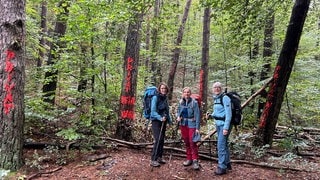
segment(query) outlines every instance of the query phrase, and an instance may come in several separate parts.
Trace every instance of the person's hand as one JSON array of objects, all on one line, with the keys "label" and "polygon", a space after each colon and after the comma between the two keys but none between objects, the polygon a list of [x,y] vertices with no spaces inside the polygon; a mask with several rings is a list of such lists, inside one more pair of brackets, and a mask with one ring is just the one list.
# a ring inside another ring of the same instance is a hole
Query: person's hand
[{"label": "person's hand", "polygon": [[208,111],[206,114],[206,118],[207,120],[211,118],[211,115]]},{"label": "person's hand", "polygon": [[201,132],[197,129],[196,128],[196,133],[200,133]]},{"label": "person's hand", "polygon": [[228,130],[223,129],[225,130],[223,130],[223,135],[228,135]]},{"label": "person's hand", "polygon": [[166,117],[164,117],[166,116],[162,117],[162,122],[165,122],[166,121]]},{"label": "person's hand", "polygon": [[177,122],[180,122],[181,121],[181,117],[178,117],[177,120]]}]

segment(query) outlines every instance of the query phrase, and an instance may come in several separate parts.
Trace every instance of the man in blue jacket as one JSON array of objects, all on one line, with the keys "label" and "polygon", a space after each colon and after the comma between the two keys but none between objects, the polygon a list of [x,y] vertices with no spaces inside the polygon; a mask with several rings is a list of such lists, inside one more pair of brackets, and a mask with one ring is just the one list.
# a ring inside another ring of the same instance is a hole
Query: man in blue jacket
[{"label": "man in blue jacket", "polygon": [[227,170],[231,170],[230,157],[230,155],[228,143],[228,138],[231,131],[231,124],[230,126],[232,114],[231,105],[231,100],[228,96],[224,95],[224,93],[222,90],[222,84],[219,82],[215,82],[212,88],[214,105],[213,106],[213,113],[207,115],[207,118],[213,117],[215,120],[216,127],[217,133],[217,139],[218,161],[218,166],[216,171],[215,172],[216,175],[222,175],[227,173]]}]

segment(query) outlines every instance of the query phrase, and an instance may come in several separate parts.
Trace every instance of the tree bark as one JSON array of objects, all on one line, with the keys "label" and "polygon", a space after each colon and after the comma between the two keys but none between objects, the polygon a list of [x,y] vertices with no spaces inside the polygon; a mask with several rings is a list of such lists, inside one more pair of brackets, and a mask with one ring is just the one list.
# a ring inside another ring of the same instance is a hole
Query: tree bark
[{"label": "tree bark", "polygon": [[181,44],[183,37],[185,25],[187,20],[191,3],[192,0],[188,0],[185,7],[184,12],[179,30],[178,31],[177,39],[175,43],[175,47],[173,50],[173,52],[172,61],[168,78],[167,83],[168,87],[169,85],[168,99],[171,100],[172,100],[173,88],[174,84],[174,80],[177,67],[179,60],[179,59],[181,48],[179,47]]},{"label": "tree bark", "polygon": [[67,19],[69,12],[68,7],[69,9],[70,3],[70,2],[62,0],[57,7],[62,8],[61,14],[60,12],[57,17],[53,38],[56,42],[51,43],[51,45],[47,62],[47,64],[50,68],[50,70],[46,71],[45,74],[45,78],[48,82],[43,85],[43,94],[44,92],[43,98],[44,102],[50,103],[50,104],[54,105],[55,101],[55,93],[57,86],[57,81],[58,71],[54,66],[59,58],[59,54],[58,50],[59,48],[63,48],[64,46],[63,42],[60,40],[65,34],[67,26]]},{"label": "tree bark", "polygon": [[124,59],[122,88],[121,92],[120,103],[119,120],[117,125],[116,136],[120,139],[128,140],[132,140],[132,130],[133,126],[132,126],[135,116],[134,110],[135,106],[136,96],[135,98],[137,84],[138,66],[139,59],[140,41],[140,32],[142,20],[142,14],[137,13],[134,19],[130,21],[128,28],[128,33],[126,41],[126,46]]},{"label": "tree bark", "polygon": [[47,32],[47,2],[48,1],[44,0],[41,3],[41,21],[40,25],[41,31],[40,38],[41,36],[40,41],[39,56],[37,62],[37,67],[41,67],[44,60],[45,55],[46,43],[45,36],[46,38]]},{"label": "tree bark", "polygon": [[86,75],[87,75],[86,71],[88,67],[89,62],[87,61],[88,57],[86,56],[87,52],[87,46],[83,45],[80,45],[80,46],[82,57],[79,64],[80,66],[79,73],[79,77],[80,79],[78,83],[78,87],[77,88],[78,92],[83,92],[87,89],[88,79]]},{"label": "tree bark", "polygon": [[201,105],[201,110],[202,112],[206,112],[207,110],[207,104],[208,84],[208,75],[209,49],[210,29],[210,19],[211,11],[210,7],[206,7],[204,11],[203,26],[203,36],[202,53],[202,57],[200,75],[200,86],[199,93],[202,104]]},{"label": "tree bark", "polygon": [[310,0],[296,0],[293,8],[284,43],[273,75],[273,79],[268,93],[266,105],[263,112],[261,117],[259,126],[257,130],[256,136],[253,144],[257,146],[268,144],[271,146],[276,124],[277,122],[283,100],[283,97],[291,74],[301,35],[303,27],[307,14],[309,8]]},{"label": "tree bark", "polygon": [[[263,56],[265,63],[260,74],[260,81],[263,81],[268,78],[268,74],[270,73],[271,69],[271,60],[273,53],[272,46],[273,48],[273,43],[274,23],[274,11],[270,9],[269,12],[271,12],[267,15],[267,19],[264,32],[264,43]],[[264,89],[263,93],[261,93],[259,100],[257,114],[257,118],[259,119],[263,111],[264,105],[265,107],[265,100],[267,97],[267,93]]]},{"label": "tree bark", "polygon": [[23,128],[25,116],[24,115],[24,98],[25,76],[25,49],[26,23],[25,8],[26,2],[23,0],[0,0],[0,48],[1,46],[0,54],[0,96],[1,100],[0,105],[1,112],[0,113],[0,169],[14,170],[18,170],[23,164]]},{"label": "tree bark", "polygon": [[155,25],[152,29],[152,34],[151,38],[152,40],[151,65],[151,80],[154,85],[155,85],[159,84],[162,80],[162,76],[161,69],[156,57],[157,57],[159,44],[159,32],[159,20],[157,20],[160,16],[160,0],[155,0],[154,11],[154,19],[156,19],[155,24]]}]

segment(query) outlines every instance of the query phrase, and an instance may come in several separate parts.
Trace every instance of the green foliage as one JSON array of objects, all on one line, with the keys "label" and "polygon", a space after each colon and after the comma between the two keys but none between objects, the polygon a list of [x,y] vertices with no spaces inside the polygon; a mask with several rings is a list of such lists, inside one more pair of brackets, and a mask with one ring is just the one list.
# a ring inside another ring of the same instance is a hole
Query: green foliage
[{"label": "green foliage", "polygon": [[[94,135],[100,136],[112,133],[117,122],[120,95],[123,78],[123,61],[127,26],[133,14],[137,12],[145,12],[144,20],[142,25],[140,59],[138,73],[137,91],[135,108],[138,115],[141,111],[141,103],[140,98],[146,85],[151,81],[150,67],[141,66],[146,59],[154,59],[161,68],[161,74],[156,74],[165,80],[168,74],[174,46],[184,7],[184,1],[173,1],[166,0],[161,4],[160,15],[155,18],[152,7],[154,2],[149,0],[143,1],[93,1],[79,0],[70,6],[66,34],[62,39],[65,47],[59,49],[59,58],[54,67],[58,72],[58,88],[56,92],[56,107],[51,107],[41,101],[41,86],[48,80],[43,80],[43,74],[49,67],[34,68],[40,50],[47,52],[48,47],[39,47],[40,31],[39,1],[27,1],[27,51],[25,110],[27,127],[34,125],[46,126],[43,122],[66,121],[66,127],[60,130],[58,134],[68,140],[75,140]],[[209,90],[212,82],[218,80],[228,85],[230,89],[235,90],[241,94],[243,100],[250,96],[252,92],[260,88],[262,84],[259,77],[266,60],[262,57],[264,32],[264,24],[271,10],[275,12],[274,55],[271,59],[271,71],[268,76],[272,76],[272,68],[276,62],[283,42],[293,2],[265,1],[249,0],[251,1],[193,1],[186,26],[181,48],[180,61],[177,68],[177,75],[174,88],[178,89],[185,85],[198,87],[198,74],[201,63],[201,52],[203,7],[211,6],[212,10],[210,31]],[[310,12],[306,22],[298,53],[287,89],[287,102],[283,104],[279,120],[280,124],[292,123],[293,125],[316,126],[320,124],[319,104],[320,84],[318,80],[319,64],[316,58],[320,53],[318,45],[319,35],[317,24],[319,12],[315,5]],[[257,126],[256,109],[258,97],[244,111],[244,125],[251,127]],[[56,16],[60,10],[56,6],[56,1],[48,1],[48,29],[52,31]],[[151,48],[153,44],[146,44],[152,30],[157,30],[157,46],[155,50]],[[252,51],[254,42],[259,42],[259,53],[256,58],[252,58]],[[86,88],[82,91],[77,91],[80,80],[86,81]],[[52,43],[53,36],[47,33],[45,39]],[[283,146],[290,148],[290,139]],[[258,157],[263,154],[263,150],[257,150]],[[241,149],[242,145],[234,149]],[[250,77],[249,72],[255,75]]]},{"label": "green foliage", "polygon": [[285,138],[280,140],[279,145],[279,147],[288,151],[291,151],[295,148],[293,138],[291,137],[287,137]]},{"label": "green foliage", "polygon": [[[286,153],[283,155],[279,157],[271,157],[270,160],[276,162],[278,163],[276,164],[284,164],[288,163],[293,164],[297,162],[297,160],[299,160],[302,158],[297,155],[291,152],[287,152],[289,153]],[[300,164],[302,163],[300,162],[299,162]]]},{"label": "green foliage", "polygon": [[41,97],[26,96],[25,99],[26,99],[25,104],[25,115],[26,121],[34,122],[38,121],[40,124],[40,122],[42,119],[53,120],[55,119],[56,114],[58,114],[56,110],[54,109],[49,108],[49,105],[42,100]]},{"label": "green foliage", "polygon": [[242,133],[238,135],[235,136],[234,130],[231,134],[229,142],[230,146],[230,151],[232,151],[232,154],[241,159],[245,157],[246,157],[247,149],[252,146],[250,143],[250,139],[254,138],[253,137],[251,133]]},{"label": "green foliage", "polygon": [[254,155],[255,160],[256,159],[260,159],[261,158],[265,155],[267,151],[270,147],[268,144],[266,145],[265,145],[261,147],[253,147],[251,150],[251,151]]},{"label": "green foliage", "polygon": [[55,163],[58,165],[63,165],[67,164],[67,159],[69,154],[63,152],[59,150],[60,149],[56,146],[47,146],[44,150],[45,155],[43,156],[55,157],[53,158],[57,161]]},{"label": "green foliage", "polygon": [[43,169],[41,165],[41,163],[43,160],[49,158],[46,156],[42,156],[38,154],[37,150],[35,150],[33,154],[33,155],[32,159],[27,159],[26,163],[25,161],[26,166],[29,166],[31,168],[35,168],[39,170]]},{"label": "green foliage", "polygon": [[70,141],[77,140],[81,138],[83,138],[83,136],[81,134],[77,133],[75,129],[73,128],[67,128],[69,129],[64,129],[58,132],[57,135],[63,137],[63,138],[68,140]]}]

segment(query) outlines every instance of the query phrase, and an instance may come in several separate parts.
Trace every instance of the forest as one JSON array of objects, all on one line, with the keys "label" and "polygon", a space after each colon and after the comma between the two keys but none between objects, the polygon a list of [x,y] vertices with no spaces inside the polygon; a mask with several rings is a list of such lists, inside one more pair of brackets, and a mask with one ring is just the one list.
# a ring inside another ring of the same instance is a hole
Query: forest
[{"label": "forest", "polygon": [[[213,170],[216,165],[216,138],[214,121],[206,119],[204,114],[212,111],[212,83],[220,81],[228,91],[235,91],[241,95],[243,122],[231,132],[230,145],[234,170],[221,178],[234,179],[320,179],[320,83],[319,79],[320,65],[320,4],[318,0],[271,1],[247,0],[117,0],[0,0],[0,99],[0,179],[209,179],[214,178]],[[144,90],[151,85],[157,85],[164,81],[169,87],[170,114],[175,123],[166,130],[165,155],[169,162],[165,167],[150,170],[149,162],[153,141],[151,130],[142,114]],[[181,166],[185,153],[179,130],[175,122],[175,113],[184,87],[189,87],[200,97],[202,114],[201,127],[202,140],[200,147],[201,168],[198,173]]]}]

